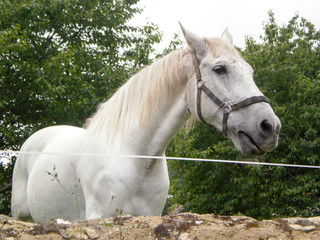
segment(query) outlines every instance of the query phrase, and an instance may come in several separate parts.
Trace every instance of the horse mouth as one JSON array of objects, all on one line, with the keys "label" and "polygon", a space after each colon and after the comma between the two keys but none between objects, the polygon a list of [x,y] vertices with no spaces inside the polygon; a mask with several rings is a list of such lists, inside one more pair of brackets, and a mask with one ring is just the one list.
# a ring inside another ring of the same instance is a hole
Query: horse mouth
[{"label": "horse mouth", "polygon": [[242,152],[245,156],[256,155],[261,155],[265,153],[253,139],[251,136],[246,133],[242,131],[239,131],[238,134],[238,138],[239,138],[242,151]]}]

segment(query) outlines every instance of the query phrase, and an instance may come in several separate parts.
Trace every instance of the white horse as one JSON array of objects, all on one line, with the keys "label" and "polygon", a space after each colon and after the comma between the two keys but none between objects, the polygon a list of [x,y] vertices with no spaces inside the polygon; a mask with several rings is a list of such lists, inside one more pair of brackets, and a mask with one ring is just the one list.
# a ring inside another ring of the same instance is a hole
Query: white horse
[{"label": "white horse", "polygon": [[[46,128],[35,133],[24,143],[14,168],[12,198],[12,214],[15,218],[32,220],[36,222],[47,222],[57,218],[62,218],[67,220],[90,219],[117,215],[117,209],[121,209],[123,213],[134,215],[161,215],[167,196],[169,185],[167,165],[165,159],[143,159],[115,157],[109,155],[134,155],[163,156],[168,144],[175,134],[191,115],[196,119],[202,120],[220,130],[231,139],[236,147],[245,155],[254,155],[273,150],[277,146],[279,133],[281,126],[280,121],[253,81],[253,70],[241,57],[232,45],[232,38],[228,31],[224,31],[221,38],[200,38],[181,26],[188,46],[185,50],[174,51],[145,68],[135,75],[125,84],[106,102],[101,104],[96,113],[87,122],[86,129],[69,126],[57,126]],[[61,185],[54,181],[48,172],[55,174]],[[105,157],[90,155],[90,153],[107,154]],[[219,107],[217,103],[213,98],[222,102]],[[33,154],[23,154],[23,152],[33,152]],[[254,101],[256,95],[259,99]],[[52,155],[47,152],[57,153]]]}]

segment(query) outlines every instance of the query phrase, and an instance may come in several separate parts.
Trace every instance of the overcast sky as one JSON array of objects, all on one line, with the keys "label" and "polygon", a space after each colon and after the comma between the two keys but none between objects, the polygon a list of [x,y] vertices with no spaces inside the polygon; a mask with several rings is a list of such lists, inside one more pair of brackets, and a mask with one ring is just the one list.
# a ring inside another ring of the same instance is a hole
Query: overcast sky
[{"label": "overcast sky", "polygon": [[134,18],[133,23],[137,25],[141,25],[148,20],[157,24],[164,35],[163,43],[159,47],[161,51],[172,39],[174,32],[180,32],[178,20],[188,29],[201,36],[220,36],[224,29],[228,27],[234,39],[234,44],[240,47],[244,47],[245,35],[253,36],[256,41],[263,32],[263,22],[268,20],[268,11],[273,10],[278,24],[287,23],[296,13],[312,22],[319,30],[320,22],[320,0],[226,0],[140,0],[139,6],[145,6],[143,14]]}]

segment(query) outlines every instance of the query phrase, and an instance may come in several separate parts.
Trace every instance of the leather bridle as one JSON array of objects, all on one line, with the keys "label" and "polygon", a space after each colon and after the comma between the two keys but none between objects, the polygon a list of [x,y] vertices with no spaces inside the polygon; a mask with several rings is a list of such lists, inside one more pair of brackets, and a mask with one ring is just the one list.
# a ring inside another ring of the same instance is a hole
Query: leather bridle
[{"label": "leather bridle", "polygon": [[213,127],[212,125],[205,121],[205,120],[202,115],[201,108],[201,95],[202,91],[216,104],[221,108],[223,112],[222,133],[225,137],[228,137],[227,132],[227,124],[228,118],[231,112],[238,109],[246,107],[253,104],[261,102],[265,102],[269,104],[269,100],[264,96],[253,96],[235,104],[232,104],[228,102],[222,102],[205,84],[205,83],[202,78],[199,66],[199,63],[195,55],[193,55],[193,59],[197,84],[197,113],[200,120],[210,126]]}]

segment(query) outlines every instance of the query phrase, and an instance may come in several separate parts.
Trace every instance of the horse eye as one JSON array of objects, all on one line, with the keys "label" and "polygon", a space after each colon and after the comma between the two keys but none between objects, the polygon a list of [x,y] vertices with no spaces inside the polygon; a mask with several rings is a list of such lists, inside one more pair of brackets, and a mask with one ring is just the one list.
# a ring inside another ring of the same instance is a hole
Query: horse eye
[{"label": "horse eye", "polygon": [[217,65],[219,66],[215,66],[213,69],[214,72],[219,75],[222,75],[227,73],[227,71],[226,67],[222,65]]}]

